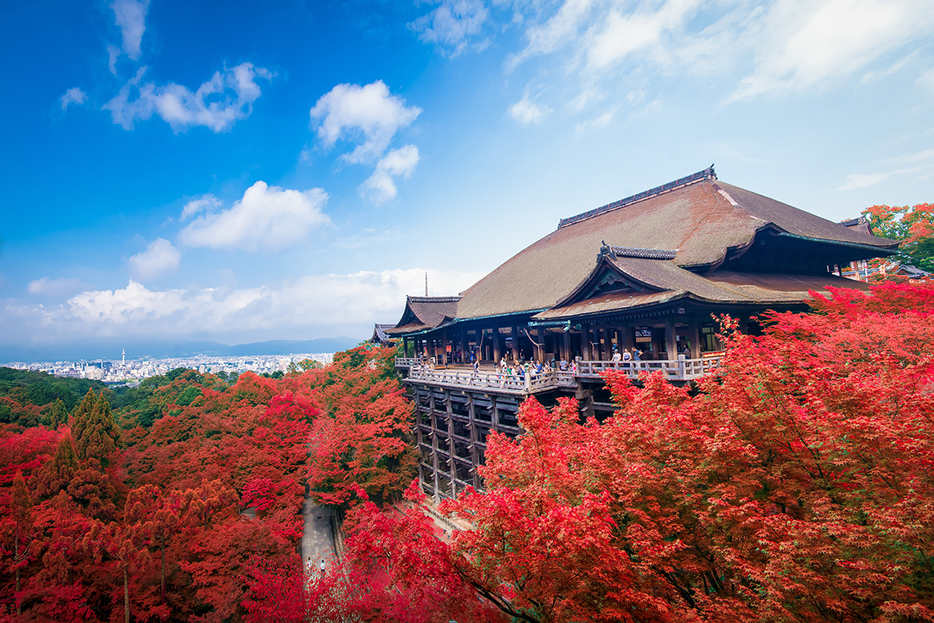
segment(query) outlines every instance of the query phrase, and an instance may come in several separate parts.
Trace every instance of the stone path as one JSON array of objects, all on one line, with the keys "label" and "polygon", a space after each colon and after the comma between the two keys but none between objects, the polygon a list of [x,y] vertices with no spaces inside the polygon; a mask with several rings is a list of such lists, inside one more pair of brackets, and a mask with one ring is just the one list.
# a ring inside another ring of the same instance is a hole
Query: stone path
[{"label": "stone path", "polygon": [[330,564],[336,559],[333,528],[333,512],[331,507],[315,505],[310,496],[306,494],[303,507],[304,527],[301,543],[301,553],[306,575],[319,572],[322,558],[326,559],[326,564]]}]

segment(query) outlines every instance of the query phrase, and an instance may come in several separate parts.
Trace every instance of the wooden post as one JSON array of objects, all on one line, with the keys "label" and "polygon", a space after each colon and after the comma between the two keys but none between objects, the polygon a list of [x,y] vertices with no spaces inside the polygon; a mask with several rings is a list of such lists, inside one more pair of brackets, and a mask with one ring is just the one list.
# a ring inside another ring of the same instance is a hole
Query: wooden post
[{"label": "wooden post", "polygon": [[521,351],[519,347],[519,331],[517,326],[513,325],[511,328],[512,338],[512,359],[517,362],[521,357]]},{"label": "wooden post", "polygon": [[588,361],[592,359],[591,356],[590,331],[588,325],[582,323],[582,356],[583,360]]},{"label": "wooden post", "polygon": [[449,475],[451,483],[451,495],[452,499],[456,499],[456,454],[455,441],[453,435],[454,430],[452,412],[452,402],[450,390],[445,390],[445,396],[446,418],[448,430]]},{"label": "wooden post", "polygon": [[673,361],[677,359],[677,348],[674,321],[670,318],[665,319],[665,340],[668,360]]},{"label": "wooden post", "polygon": [[492,340],[493,355],[494,365],[499,365],[501,357],[500,340],[500,335],[498,327],[493,327],[491,338]]},{"label": "wooden post", "polygon": [[571,330],[562,332],[562,336],[560,357],[570,362],[572,358],[571,353]]},{"label": "wooden post", "polygon": [[470,440],[471,463],[473,467],[471,468],[473,485],[475,489],[480,489],[479,475],[476,469],[480,462],[479,455],[477,428],[475,416],[475,407],[473,398],[473,394],[466,393],[468,409]]},{"label": "wooden post", "polygon": [[693,359],[697,359],[701,357],[700,344],[700,337],[699,320],[696,316],[690,318],[689,331],[691,346],[691,356]]}]

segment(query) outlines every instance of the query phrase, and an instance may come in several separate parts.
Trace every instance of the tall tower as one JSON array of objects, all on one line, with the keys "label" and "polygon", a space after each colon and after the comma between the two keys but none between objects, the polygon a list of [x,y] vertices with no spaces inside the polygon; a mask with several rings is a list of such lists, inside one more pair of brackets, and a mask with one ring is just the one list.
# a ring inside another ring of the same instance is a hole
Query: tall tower
[{"label": "tall tower", "polygon": [[122,365],[125,366],[125,349],[123,349],[122,354]]}]

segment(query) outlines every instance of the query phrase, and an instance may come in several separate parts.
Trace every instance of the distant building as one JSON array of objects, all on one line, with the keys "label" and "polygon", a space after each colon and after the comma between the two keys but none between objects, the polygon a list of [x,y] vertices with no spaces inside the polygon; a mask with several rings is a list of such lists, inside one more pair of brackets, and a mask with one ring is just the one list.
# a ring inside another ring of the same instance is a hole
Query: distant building
[{"label": "distant building", "polygon": [[395,339],[387,334],[386,330],[396,326],[392,324],[375,324],[373,333],[368,342],[383,345],[391,345],[395,344]]},{"label": "distant building", "polygon": [[[396,361],[416,401],[420,480],[425,492],[438,498],[457,496],[467,485],[482,486],[475,468],[483,463],[486,437],[493,430],[513,435],[520,433],[516,416],[521,400],[532,394],[548,405],[561,396],[577,396],[584,415],[607,416],[614,409],[599,372],[615,367],[635,376],[640,369],[661,370],[674,382],[684,383],[709,372],[718,362],[717,322],[710,315],[727,313],[739,319],[745,331],[748,317],[769,310],[807,310],[808,291],[832,286],[866,288],[839,275],[850,262],[894,254],[897,243],[819,217],[772,199],[720,181],[712,168],[560,221],[556,230],[515,255],[463,293],[454,297],[407,297],[404,312],[396,325],[381,331],[402,342],[406,357]],[[507,377],[490,372],[489,365],[503,359],[533,361],[532,371]],[[573,362],[564,370],[536,375],[538,363]],[[639,368],[613,355],[636,349],[643,352]],[[475,360],[488,365],[480,374],[451,365]]]}]

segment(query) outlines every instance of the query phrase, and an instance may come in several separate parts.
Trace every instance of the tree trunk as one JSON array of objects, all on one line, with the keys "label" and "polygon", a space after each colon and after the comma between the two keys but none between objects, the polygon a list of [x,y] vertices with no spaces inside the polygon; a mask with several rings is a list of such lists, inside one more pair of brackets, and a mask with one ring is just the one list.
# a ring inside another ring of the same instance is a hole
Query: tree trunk
[{"label": "tree trunk", "polygon": [[161,604],[164,605],[165,603],[165,593],[166,595],[165,586],[165,535],[163,534],[161,538]]},{"label": "tree trunk", "polygon": [[124,596],[125,618],[125,623],[130,623],[130,610],[129,595],[128,576],[128,572],[127,565],[124,565],[123,573],[124,585]]},{"label": "tree trunk", "polygon": [[21,572],[18,566],[15,572],[16,590],[16,597],[15,595],[17,617],[20,617],[22,614],[22,607],[21,600],[19,594],[21,587]]}]

